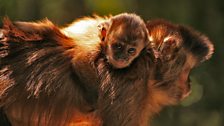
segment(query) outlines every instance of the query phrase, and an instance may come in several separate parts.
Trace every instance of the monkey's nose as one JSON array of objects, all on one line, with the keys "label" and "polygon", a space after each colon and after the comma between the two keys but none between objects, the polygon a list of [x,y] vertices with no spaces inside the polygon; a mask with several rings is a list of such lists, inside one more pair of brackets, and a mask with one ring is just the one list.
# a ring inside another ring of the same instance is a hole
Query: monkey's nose
[{"label": "monkey's nose", "polygon": [[128,61],[128,57],[124,55],[119,55],[115,56],[116,61],[117,60],[124,61]]}]

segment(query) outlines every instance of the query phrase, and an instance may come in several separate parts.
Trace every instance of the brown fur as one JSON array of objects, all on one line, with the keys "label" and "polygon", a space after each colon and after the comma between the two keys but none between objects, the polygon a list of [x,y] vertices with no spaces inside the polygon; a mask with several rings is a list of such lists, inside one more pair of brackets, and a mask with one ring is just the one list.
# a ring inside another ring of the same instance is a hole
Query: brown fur
[{"label": "brown fur", "polygon": [[[0,103],[9,119],[12,125],[24,126],[29,125],[35,126],[38,125],[67,125],[79,123],[74,120],[84,120],[83,122],[90,123],[87,125],[99,125],[99,122],[94,111],[97,98],[97,93],[96,88],[92,87],[94,83],[92,79],[93,84],[89,83],[85,84],[80,80],[84,79],[78,76],[87,69],[83,69],[82,71],[80,66],[76,65],[76,63],[72,64],[74,58],[78,65],[80,56],[78,54],[83,47],[79,46],[75,48],[77,45],[73,39],[67,37],[54,25],[48,21],[41,22],[40,24],[36,23],[35,24],[22,22],[13,24],[9,20],[5,20],[3,29],[7,31],[5,37],[7,41],[2,42],[0,51],[1,55],[1,79],[6,80],[1,82],[1,101]],[[87,59],[86,64],[92,65],[88,60],[93,61],[95,60],[84,57]],[[86,61],[81,59],[80,63]],[[40,36],[37,38],[34,36]],[[25,30],[29,29],[29,31]],[[96,46],[95,48],[97,52]]]},{"label": "brown fur", "polygon": [[[154,112],[157,112],[164,106],[177,104],[181,100],[188,96],[190,92],[190,85],[189,74],[192,69],[200,63],[209,58],[213,52],[213,45],[211,41],[205,36],[185,26],[172,24],[164,20],[153,20],[146,23],[147,26],[150,40],[152,44],[157,55],[154,77],[152,80],[149,80],[149,87],[148,89],[150,93],[150,97],[149,106],[153,108]],[[148,112],[151,116],[152,111]]]},{"label": "brown fur", "polygon": [[[0,104],[13,126],[61,125],[76,126],[139,126],[137,125],[146,126],[148,123],[148,119],[161,110],[163,106],[176,104],[189,93],[189,87],[187,81],[190,70],[197,64],[207,59],[211,56],[213,48],[211,42],[203,36],[183,26],[175,25],[162,21],[152,21],[147,23],[147,26],[153,47],[156,54],[156,62],[153,62],[153,55],[151,47],[142,51],[140,55],[134,61],[129,67],[122,69],[114,69],[106,60],[105,56],[102,52],[98,28],[98,24],[107,20],[107,18],[94,17],[96,18],[85,18],[78,21],[65,28],[61,29],[49,22],[31,23],[21,22],[13,24],[7,19],[3,30],[6,31],[5,41],[0,43],[0,79],[1,80]],[[168,38],[169,44],[162,41],[170,34],[172,39]]]}]

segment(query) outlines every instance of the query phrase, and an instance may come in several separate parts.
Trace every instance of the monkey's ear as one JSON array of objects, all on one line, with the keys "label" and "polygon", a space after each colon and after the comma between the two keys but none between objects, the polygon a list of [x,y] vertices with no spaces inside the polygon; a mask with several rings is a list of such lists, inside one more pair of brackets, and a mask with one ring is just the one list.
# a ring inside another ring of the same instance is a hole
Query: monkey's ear
[{"label": "monkey's ear", "polygon": [[4,31],[3,29],[0,29],[0,42],[3,38],[4,39],[5,36]]},{"label": "monkey's ear", "polygon": [[185,26],[179,25],[179,30],[183,39],[183,44],[184,48],[188,50],[190,52],[197,58],[199,64],[200,63],[204,61],[209,59],[212,55],[214,51],[214,47],[212,43],[207,36],[204,35],[196,31],[191,28]]},{"label": "monkey's ear", "polygon": [[2,21],[3,25],[4,26],[0,26],[3,28],[0,28],[0,42],[4,42],[7,41],[8,28],[7,30],[8,27],[6,26],[10,26],[12,23],[8,17],[4,17]]},{"label": "monkey's ear", "polygon": [[110,23],[108,22],[102,22],[104,23],[100,23],[98,26],[99,32],[100,30],[100,36],[99,34],[101,41],[104,41],[108,31]]}]

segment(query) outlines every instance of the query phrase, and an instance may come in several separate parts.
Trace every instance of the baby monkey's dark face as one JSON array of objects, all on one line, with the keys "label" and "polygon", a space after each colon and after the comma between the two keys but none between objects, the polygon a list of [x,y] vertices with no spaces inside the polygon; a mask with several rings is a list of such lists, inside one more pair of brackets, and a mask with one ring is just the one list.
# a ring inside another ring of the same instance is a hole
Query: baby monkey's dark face
[{"label": "baby monkey's dark face", "polygon": [[122,28],[124,27],[120,26],[113,30],[108,37],[107,46],[107,51],[106,49],[107,57],[108,61],[116,68],[123,68],[129,66],[136,57],[138,57],[138,56],[144,47],[145,45],[145,37],[140,28],[133,30],[135,29]]},{"label": "baby monkey's dark face", "polygon": [[118,69],[127,67],[138,57],[141,52],[146,46],[149,41],[148,39],[146,27],[143,21],[138,18],[140,17],[134,18],[136,17],[125,17],[125,19],[116,19],[118,18],[112,19],[110,26],[111,25],[108,31],[106,38],[105,37],[106,51],[105,49],[107,59],[110,64],[114,67]]}]

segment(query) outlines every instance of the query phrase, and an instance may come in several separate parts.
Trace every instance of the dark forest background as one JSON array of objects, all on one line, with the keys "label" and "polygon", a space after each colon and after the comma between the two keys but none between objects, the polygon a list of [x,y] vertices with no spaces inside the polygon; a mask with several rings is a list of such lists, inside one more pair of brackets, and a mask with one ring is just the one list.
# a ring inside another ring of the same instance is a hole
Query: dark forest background
[{"label": "dark forest background", "polygon": [[184,101],[180,105],[166,108],[158,115],[155,118],[152,126],[224,126],[224,4],[223,0],[149,0],[0,0],[0,18],[7,16],[13,20],[28,21],[33,21],[40,20],[47,17],[56,24],[60,26],[70,23],[75,19],[85,16],[89,16],[95,13],[100,15],[117,14],[123,12],[133,12],[138,14],[145,20],[149,20],[157,18],[163,18],[172,22],[175,23],[188,25],[207,35],[214,42],[215,48],[215,52],[211,60],[204,63],[199,67],[193,70],[191,74],[192,84],[193,89],[191,95]]}]

